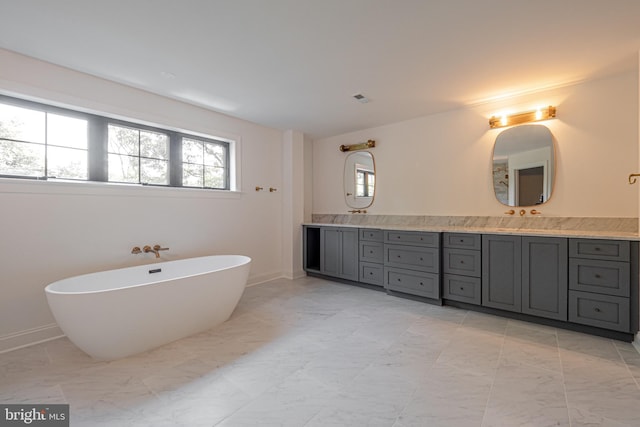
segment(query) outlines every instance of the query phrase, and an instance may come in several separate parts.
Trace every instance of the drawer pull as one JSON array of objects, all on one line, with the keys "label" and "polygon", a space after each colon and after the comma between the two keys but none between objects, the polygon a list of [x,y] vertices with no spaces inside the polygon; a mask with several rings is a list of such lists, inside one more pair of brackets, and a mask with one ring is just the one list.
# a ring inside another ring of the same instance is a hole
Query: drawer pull
[{"label": "drawer pull", "polygon": [[423,258],[421,256],[420,261],[423,261]]},{"label": "drawer pull", "polygon": [[368,273],[371,275],[373,275],[373,272]]},{"label": "drawer pull", "polygon": [[464,289],[464,287],[460,287],[460,290],[463,291]]},{"label": "drawer pull", "polygon": [[601,275],[600,274],[595,274],[595,278],[599,278],[597,279],[601,278]]},{"label": "drawer pull", "polygon": [[600,247],[595,247],[594,250],[596,251],[600,251],[601,250]]},{"label": "drawer pull", "polygon": [[595,312],[599,313],[601,312],[600,308],[596,307],[594,309]]},{"label": "drawer pull", "polygon": [[397,258],[401,258],[401,255],[397,255]]},{"label": "drawer pull", "polygon": [[420,241],[423,241],[423,238],[421,236]]},{"label": "drawer pull", "polygon": [[464,240],[462,239],[458,242],[463,243],[464,243]]},{"label": "drawer pull", "polygon": [[420,282],[420,286],[424,286],[424,283],[422,282]]},{"label": "drawer pull", "polygon": [[401,279],[399,278],[398,277],[397,282],[401,282]]},{"label": "drawer pull", "polygon": [[464,261],[462,260],[460,260],[460,264],[464,264]]},{"label": "drawer pull", "polygon": [[373,251],[370,251],[370,254],[373,254]]}]

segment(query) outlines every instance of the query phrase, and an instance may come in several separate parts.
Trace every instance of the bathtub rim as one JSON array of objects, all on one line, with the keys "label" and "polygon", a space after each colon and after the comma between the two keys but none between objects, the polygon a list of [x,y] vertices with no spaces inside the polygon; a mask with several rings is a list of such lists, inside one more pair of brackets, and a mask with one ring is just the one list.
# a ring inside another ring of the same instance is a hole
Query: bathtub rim
[{"label": "bathtub rim", "polygon": [[[71,276],[52,282],[45,286],[44,290],[46,294],[59,295],[81,295],[96,294],[108,292],[117,291],[159,284],[167,282],[175,281],[180,279],[199,276],[241,267],[251,263],[253,258],[245,255],[233,254],[221,254],[217,255],[208,255],[197,257],[192,257],[132,266],[99,271]],[[208,258],[237,258],[240,262],[213,270],[209,270],[197,273],[181,275],[182,276],[167,278],[141,283],[96,290],[68,291],[52,290],[53,286],[72,279],[78,279],[111,272],[132,269],[142,269],[169,263],[175,263],[188,260],[202,260]]]}]

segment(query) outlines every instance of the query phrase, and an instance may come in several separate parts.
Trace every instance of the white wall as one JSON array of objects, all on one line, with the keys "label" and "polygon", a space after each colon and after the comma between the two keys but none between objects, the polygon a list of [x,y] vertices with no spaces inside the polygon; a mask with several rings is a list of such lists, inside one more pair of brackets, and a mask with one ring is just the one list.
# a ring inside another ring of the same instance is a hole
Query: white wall
[{"label": "white wall", "polygon": [[[253,260],[249,283],[282,276],[283,260],[283,132],[254,124],[5,51],[0,49],[0,93],[17,95],[129,119],[238,140],[240,144],[240,192],[233,194],[181,189],[163,189],[87,184],[75,185],[47,182],[0,180],[0,351],[57,333],[42,289],[52,281],[79,274],[155,261],[151,255],[130,255],[131,247],[158,243],[171,249],[161,255],[166,260],[211,254],[237,253],[249,255]],[[279,188],[278,192],[254,191],[256,185]],[[289,249],[301,253],[300,247]]]},{"label": "white wall", "polygon": [[377,184],[375,200],[368,212],[372,214],[433,215],[459,215],[500,216],[506,209],[494,198],[491,173],[493,141],[502,129],[489,129],[488,120],[491,115],[507,110],[525,111],[537,106],[552,105],[557,106],[557,119],[541,122],[550,128],[557,144],[557,169],[556,182],[551,200],[539,209],[547,216],[604,217],[638,217],[638,190],[627,184],[627,176],[638,169],[638,70],[608,78],[531,94],[498,102],[494,102],[314,141],[313,148],[313,213],[320,214],[346,213],[348,209],[344,201],[342,186],[342,170],[346,154],[337,149],[342,144],[352,144],[374,139],[378,145],[370,151],[375,155]]}]

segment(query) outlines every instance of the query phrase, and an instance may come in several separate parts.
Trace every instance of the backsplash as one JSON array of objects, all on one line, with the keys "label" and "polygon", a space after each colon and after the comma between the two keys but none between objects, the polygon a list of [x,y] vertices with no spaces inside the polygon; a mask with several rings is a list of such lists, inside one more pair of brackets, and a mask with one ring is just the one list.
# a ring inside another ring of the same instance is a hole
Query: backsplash
[{"label": "backsplash", "polygon": [[409,215],[364,215],[332,214],[312,214],[312,222],[322,224],[340,224],[372,227],[379,226],[420,227],[466,227],[475,229],[488,228],[495,229],[532,230],[552,230],[598,232],[630,233],[638,234],[638,218],[588,217],[546,217],[542,216],[530,217],[511,216],[507,217],[471,216],[431,216]]}]

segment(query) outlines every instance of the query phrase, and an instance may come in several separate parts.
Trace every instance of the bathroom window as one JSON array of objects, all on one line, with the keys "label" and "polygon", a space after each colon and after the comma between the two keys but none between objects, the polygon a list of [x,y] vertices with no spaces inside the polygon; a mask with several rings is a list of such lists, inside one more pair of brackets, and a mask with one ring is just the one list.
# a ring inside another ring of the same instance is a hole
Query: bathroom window
[{"label": "bathroom window", "polygon": [[146,184],[169,185],[169,138],[167,134],[152,131],[113,124],[108,124],[108,181],[113,182],[136,183]]},{"label": "bathroom window", "polygon": [[226,190],[231,190],[230,166],[232,142],[192,135],[187,132],[165,129],[15,98],[0,94],[0,177],[44,180],[53,179],[76,180]]},{"label": "bathroom window", "polygon": [[222,142],[202,139],[186,138],[182,138],[182,153],[183,165],[182,186],[205,188],[224,189],[229,189],[228,178],[228,144]]},{"label": "bathroom window", "polygon": [[43,179],[55,177],[63,179],[84,180],[88,179],[88,123],[86,119],[13,105],[0,103],[0,175]]}]

